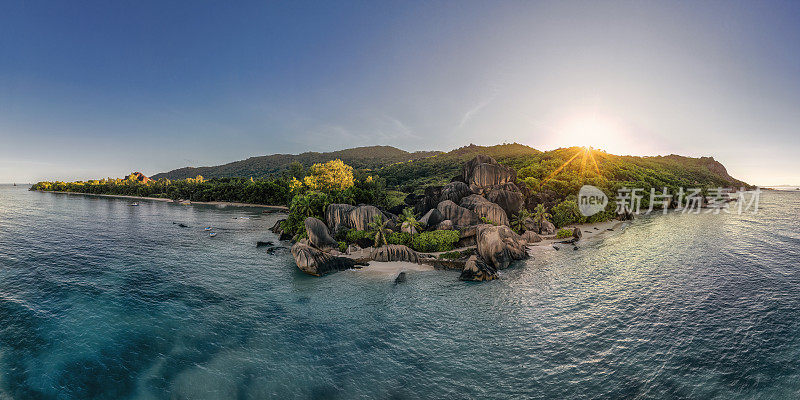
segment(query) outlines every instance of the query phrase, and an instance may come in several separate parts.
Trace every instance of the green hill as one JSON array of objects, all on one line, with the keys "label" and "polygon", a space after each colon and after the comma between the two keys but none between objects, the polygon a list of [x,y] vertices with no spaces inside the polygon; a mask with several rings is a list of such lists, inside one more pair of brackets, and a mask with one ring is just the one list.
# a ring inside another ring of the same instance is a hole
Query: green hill
[{"label": "green hill", "polygon": [[243,160],[216,166],[198,167],[186,167],[154,175],[151,179],[167,178],[173,180],[191,178],[201,175],[206,178],[243,177],[261,178],[275,175],[287,170],[293,162],[297,162],[306,167],[338,158],[357,169],[376,169],[394,163],[420,159],[436,155],[439,151],[430,151],[408,152],[389,146],[369,146],[367,147],[359,147],[324,153],[314,152],[307,152],[299,154],[278,154],[253,157]]}]

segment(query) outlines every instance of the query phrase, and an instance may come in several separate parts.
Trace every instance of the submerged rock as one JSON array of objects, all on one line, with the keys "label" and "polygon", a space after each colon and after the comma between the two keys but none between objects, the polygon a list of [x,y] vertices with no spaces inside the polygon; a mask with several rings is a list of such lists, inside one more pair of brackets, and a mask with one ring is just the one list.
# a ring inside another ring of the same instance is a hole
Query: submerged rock
[{"label": "submerged rock", "polygon": [[338,248],[338,243],[331,237],[325,224],[320,220],[313,217],[305,218],[304,224],[309,241],[312,246],[324,251],[330,251]]},{"label": "submerged rock", "polygon": [[480,257],[488,263],[498,269],[506,268],[512,261],[524,259],[528,257],[524,240],[507,226],[501,225],[497,226],[485,224],[477,227],[477,252]]},{"label": "submerged rock", "polygon": [[301,241],[294,244],[291,249],[292,255],[299,269],[308,274],[316,276],[321,276],[328,273],[352,268],[358,265],[365,265],[345,257],[337,257],[326,253],[309,245],[305,241]]},{"label": "submerged rock", "polygon": [[269,241],[257,241],[256,246],[256,247],[273,246],[274,244],[273,242]]},{"label": "submerged rock", "polygon": [[406,282],[407,278],[407,274],[405,271],[401,271],[397,276],[394,281],[395,284]]},{"label": "submerged rock", "polygon": [[370,256],[372,260],[381,262],[398,261],[402,261],[415,263],[419,263],[420,257],[418,253],[404,245],[386,245],[373,249]]},{"label": "submerged rock", "polygon": [[498,279],[497,269],[489,265],[482,259],[473,254],[467,261],[463,269],[459,279],[463,281],[485,281]]}]

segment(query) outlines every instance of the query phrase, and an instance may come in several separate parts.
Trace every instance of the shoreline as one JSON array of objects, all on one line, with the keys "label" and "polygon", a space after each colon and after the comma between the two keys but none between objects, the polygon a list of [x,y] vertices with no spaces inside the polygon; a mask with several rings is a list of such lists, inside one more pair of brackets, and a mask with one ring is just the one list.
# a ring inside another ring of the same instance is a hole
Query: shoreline
[{"label": "shoreline", "polygon": [[36,192],[45,193],[51,193],[77,195],[100,197],[137,200],[156,201],[172,203],[182,205],[211,205],[219,207],[225,207],[229,206],[236,207],[247,207],[264,208],[282,212],[288,212],[288,207],[282,206],[233,202],[216,201],[208,202],[191,201],[187,200],[181,201],[177,201],[168,198],[146,197],[140,196],[118,195],[88,193],[76,192],[54,191],[48,191],[36,190]]}]

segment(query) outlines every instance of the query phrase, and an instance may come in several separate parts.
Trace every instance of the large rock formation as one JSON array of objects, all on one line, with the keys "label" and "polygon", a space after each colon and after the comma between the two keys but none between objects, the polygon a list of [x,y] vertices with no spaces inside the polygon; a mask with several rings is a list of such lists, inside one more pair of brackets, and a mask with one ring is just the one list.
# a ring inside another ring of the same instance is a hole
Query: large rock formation
[{"label": "large rock formation", "polygon": [[546,220],[543,220],[541,224],[539,233],[543,235],[553,235],[556,233],[556,229],[553,223],[545,219]]},{"label": "large rock formation", "polygon": [[352,268],[357,265],[365,265],[345,257],[337,257],[324,252],[307,244],[307,241],[299,241],[292,246],[291,252],[297,265],[300,270],[308,274],[316,276],[321,276],[328,273]]},{"label": "large rock formation", "polygon": [[526,243],[535,243],[540,242],[543,240],[542,239],[537,233],[530,230],[526,230],[521,236],[522,239],[526,241]]},{"label": "large rock formation", "polygon": [[463,281],[485,281],[498,279],[497,269],[489,265],[482,259],[473,254],[467,261],[463,269],[459,279]]},{"label": "large rock formation", "polygon": [[525,242],[515,233],[509,227],[501,225],[497,226],[485,224],[477,226],[477,249],[478,255],[488,263],[498,269],[506,268],[509,264],[515,260],[520,260],[528,257],[525,247]]},{"label": "large rock formation", "polygon": [[304,222],[305,228],[311,245],[323,251],[328,251],[338,249],[338,243],[331,237],[325,224],[320,220],[313,217],[309,217]]},{"label": "large rock formation", "polygon": [[486,199],[491,202],[499,205],[506,213],[508,217],[510,217],[517,213],[523,208],[525,201],[524,196],[520,192],[503,189],[492,189],[486,195]]},{"label": "large rock formation", "polygon": [[451,220],[445,220],[441,222],[436,226],[436,230],[450,230],[454,229],[454,226]]},{"label": "large rock formation", "polygon": [[451,220],[455,226],[460,227],[472,225],[478,223],[479,219],[475,213],[467,209],[456,204],[450,200],[446,200],[439,203],[437,206],[438,211],[447,219]]},{"label": "large rock formation", "polygon": [[397,261],[402,261],[415,263],[419,263],[420,258],[418,253],[404,245],[385,245],[375,249],[371,253],[371,260],[382,262]]},{"label": "large rock formation", "polygon": [[507,217],[506,211],[497,204],[488,201],[474,206],[473,211],[479,218],[482,217],[493,223],[503,225],[510,225],[508,215]]},{"label": "large rock formation", "polygon": [[377,207],[370,205],[360,205],[352,210],[348,215],[347,220],[350,228],[358,230],[367,230],[369,223],[373,221],[376,216],[380,216],[382,218],[386,218],[382,212]]},{"label": "large rock formation", "polygon": [[484,197],[480,195],[476,194],[472,194],[463,198],[462,198],[459,205],[467,209],[474,210],[476,205],[489,203],[489,201]]},{"label": "large rock formation", "polygon": [[350,225],[348,218],[349,214],[357,207],[347,204],[331,204],[327,206],[325,212],[326,224],[332,232],[337,232],[344,227],[349,227]]},{"label": "large rock formation", "polygon": [[430,209],[424,216],[420,218],[419,222],[426,228],[434,228],[445,219],[445,218],[439,210],[435,208]]},{"label": "large rock formation", "polygon": [[461,199],[473,193],[467,184],[463,182],[455,181],[457,182],[452,182],[442,187],[439,202],[447,200],[450,200],[457,204],[461,201]]},{"label": "large rock formation", "polygon": [[515,181],[516,177],[516,172],[512,169],[499,164],[492,157],[480,155],[466,163],[464,167],[464,178],[466,183],[472,187],[482,188],[505,184]]}]

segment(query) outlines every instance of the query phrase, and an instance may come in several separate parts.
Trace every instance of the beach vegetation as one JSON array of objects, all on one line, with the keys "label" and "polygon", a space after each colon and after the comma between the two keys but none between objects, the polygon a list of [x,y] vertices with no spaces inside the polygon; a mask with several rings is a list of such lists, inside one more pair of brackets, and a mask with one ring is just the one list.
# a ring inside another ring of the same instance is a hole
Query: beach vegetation
[{"label": "beach vegetation", "polygon": [[455,244],[459,241],[460,235],[458,230],[438,230],[434,231],[423,232],[413,236],[411,240],[411,248],[417,251],[424,252],[434,252],[449,251],[453,250]]}]

